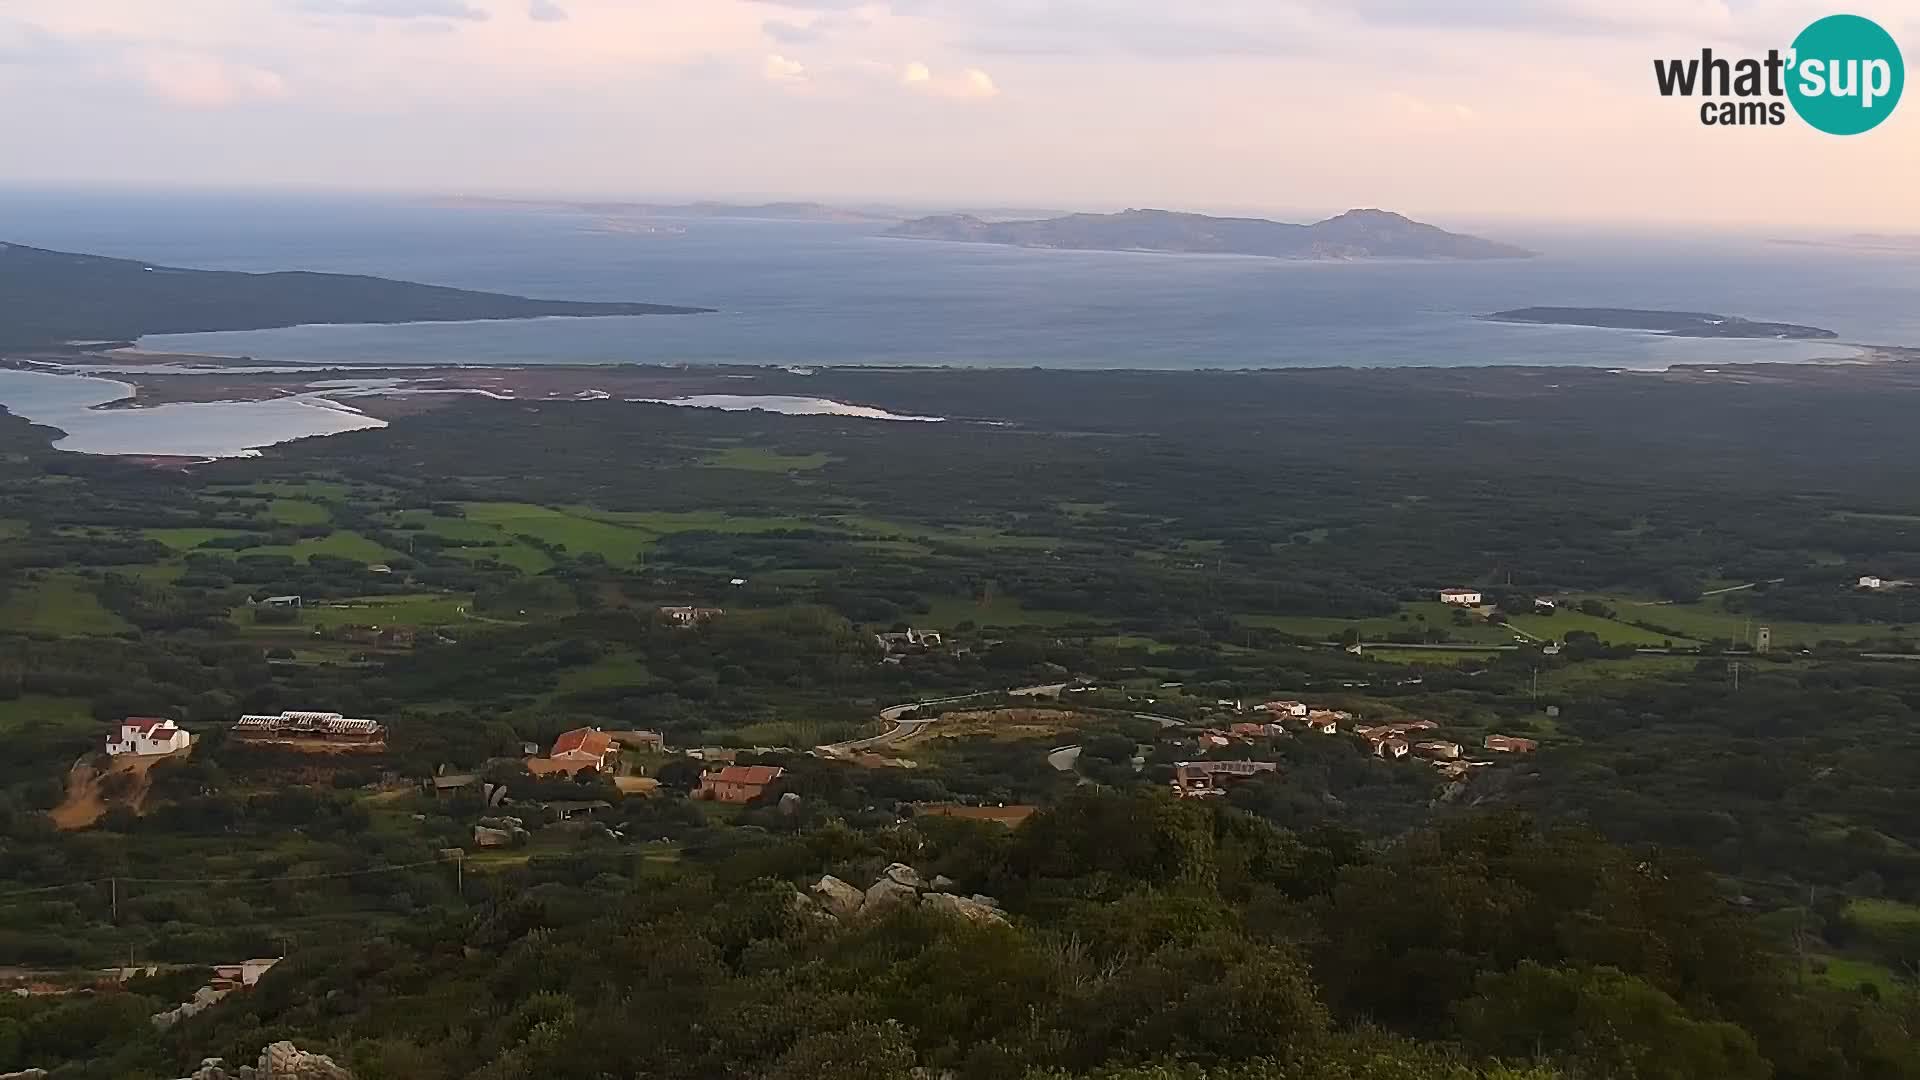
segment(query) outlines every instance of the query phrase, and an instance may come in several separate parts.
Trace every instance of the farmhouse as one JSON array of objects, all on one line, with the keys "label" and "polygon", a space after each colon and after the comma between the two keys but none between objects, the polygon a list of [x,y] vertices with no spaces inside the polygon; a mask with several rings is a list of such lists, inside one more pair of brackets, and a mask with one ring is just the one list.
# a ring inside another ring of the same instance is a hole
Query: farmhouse
[{"label": "farmhouse", "polygon": [[1461,757],[1463,749],[1459,744],[1447,741],[1436,740],[1420,742],[1414,746],[1414,751],[1424,757],[1439,760],[1455,760]]},{"label": "farmhouse", "polygon": [[1540,744],[1535,740],[1498,734],[1490,734],[1485,738],[1484,747],[1489,750],[1507,753],[1530,753],[1536,750]]},{"label": "farmhouse", "polygon": [[264,606],[271,608],[287,608],[298,609],[303,607],[303,598],[298,595],[268,596],[263,602]]},{"label": "farmhouse", "polygon": [[784,774],[784,769],[773,766],[750,766],[728,765],[715,772],[704,774],[694,797],[701,799],[736,804],[750,802],[764,794],[765,789]]},{"label": "farmhouse", "polygon": [[682,627],[692,627],[725,614],[724,609],[692,606],[663,606],[657,609],[659,615],[676,625]]},{"label": "farmhouse", "polygon": [[586,765],[601,771],[609,771],[618,760],[619,750],[612,736],[597,728],[586,727],[571,730],[557,737],[549,754],[549,760]]},{"label": "farmhouse", "polygon": [[329,749],[376,751],[385,749],[386,729],[377,721],[348,718],[337,712],[287,711],[277,715],[244,715],[232,726],[231,737],[241,741],[299,746],[304,744]]},{"label": "farmhouse", "polygon": [[1479,606],[1484,598],[1479,590],[1457,589],[1442,589],[1437,596],[1442,603],[1464,606]]},{"label": "farmhouse", "polygon": [[191,743],[191,735],[168,720],[156,718],[130,717],[123,721],[117,735],[108,735],[105,742],[105,752],[111,756],[130,755],[165,755],[185,748]]},{"label": "farmhouse", "polygon": [[1255,711],[1264,711],[1279,716],[1297,719],[1307,719],[1311,708],[1304,702],[1289,700],[1278,700],[1268,702],[1255,706]]},{"label": "farmhouse", "polygon": [[1882,578],[1873,574],[1859,577],[1857,584],[1858,589],[1879,590],[1887,587],[1887,582]]}]

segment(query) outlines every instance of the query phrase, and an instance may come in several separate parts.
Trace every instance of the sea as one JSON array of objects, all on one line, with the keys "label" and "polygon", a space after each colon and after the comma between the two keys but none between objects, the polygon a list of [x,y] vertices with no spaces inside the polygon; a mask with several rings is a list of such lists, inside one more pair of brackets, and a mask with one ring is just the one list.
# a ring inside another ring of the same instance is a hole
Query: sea
[{"label": "sea", "polygon": [[[371,275],[555,299],[653,302],[716,308],[707,315],[382,326],[350,325],[146,337],[142,349],[333,365],[678,364],[1033,366],[1059,368],[1199,369],[1352,366],[1571,365],[1626,369],[1847,357],[1853,350],[1832,342],[1697,340],[1618,330],[1500,324],[1475,316],[1535,304],[1696,310],[1829,327],[1848,343],[1920,346],[1920,249],[1891,251],[1819,244],[1794,234],[1611,230],[1435,222],[1540,250],[1539,259],[1456,263],[1406,261],[1308,262],[1245,257],[1051,251],[885,238],[874,225],[701,218],[635,218],[549,206],[304,193],[0,189],[0,240],[188,267],[248,271],[297,269]],[[0,381],[0,403],[31,417],[31,392]]]}]

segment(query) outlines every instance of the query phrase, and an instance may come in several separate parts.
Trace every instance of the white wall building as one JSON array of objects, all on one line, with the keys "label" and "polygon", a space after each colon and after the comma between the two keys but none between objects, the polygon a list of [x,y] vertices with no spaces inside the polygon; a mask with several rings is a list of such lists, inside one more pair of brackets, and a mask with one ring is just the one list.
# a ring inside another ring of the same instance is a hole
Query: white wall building
[{"label": "white wall building", "polygon": [[1465,606],[1479,606],[1483,600],[1481,591],[1462,589],[1447,589],[1442,591],[1437,595],[1441,603]]},{"label": "white wall building", "polygon": [[1876,590],[1884,588],[1887,584],[1883,579],[1877,576],[1868,575],[1860,577],[1857,584],[1858,588]]},{"label": "white wall building", "polygon": [[168,720],[155,718],[135,718],[123,720],[117,735],[108,735],[104,749],[111,757],[127,754],[142,755],[158,755],[169,754],[186,748],[191,743],[191,735]]}]

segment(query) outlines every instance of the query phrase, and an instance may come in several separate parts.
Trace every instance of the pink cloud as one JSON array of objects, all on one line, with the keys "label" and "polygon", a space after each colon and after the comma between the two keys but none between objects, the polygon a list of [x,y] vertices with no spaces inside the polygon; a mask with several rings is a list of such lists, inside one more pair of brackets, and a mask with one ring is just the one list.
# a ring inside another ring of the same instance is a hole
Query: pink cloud
[{"label": "pink cloud", "polygon": [[281,76],[265,69],[230,63],[207,55],[186,53],[164,53],[147,57],[138,64],[140,77],[147,90],[158,99],[174,105],[196,108],[221,108],[252,101],[275,100],[285,96],[287,88]]}]

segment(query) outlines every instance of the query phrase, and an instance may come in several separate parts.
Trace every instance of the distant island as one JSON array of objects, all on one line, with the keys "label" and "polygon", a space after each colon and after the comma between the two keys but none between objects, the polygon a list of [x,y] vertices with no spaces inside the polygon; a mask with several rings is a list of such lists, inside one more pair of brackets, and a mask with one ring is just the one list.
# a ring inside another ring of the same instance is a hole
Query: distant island
[{"label": "distant island", "polygon": [[1492,313],[1483,317],[1489,321],[1643,330],[1661,333],[1669,336],[1706,338],[1831,339],[1839,337],[1834,331],[1796,324],[1748,320],[1740,317],[1698,312],[1615,308],[1555,307],[1529,307]]},{"label": "distant island", "polygon": [[149,334],[265,329],[310,324],[434,322],[701,313],[712,309],[651,304],[555,301],[435,286],[365,276],[302,272],[250,273],[183,269],[135,261],[0,243],[0,346],[37,347],[86,340],[134,340]]},{"label": "distant island", "polygon": [[735,203],[707,200],[684,203],[666,203],[612,200],[549,200],[466,197],[437,200],[438,205],[471,208],[512,208],[580,213],[611,217],[652,217],[734,219],[855,224],[886,224],[901,221],[907,215],[889,210],[840,207],[810,201],[783,201],[759,203]]},{"label": "distant island", "polygon": [[1446,230],[1378,209],[1356,209],[1313,224],[1294,224],[1255,218],[1229,218],[1147,209],[1110,214],[1081,213],[1043,220],[990,221],[968,214],[941,215],[905,222],[885,234],[892,237],[1074,250],[1231,254],[1294,259],[1367,259],[1372,258],[1471,259],[1527,258],[1536,253],[1518,247]]}]

